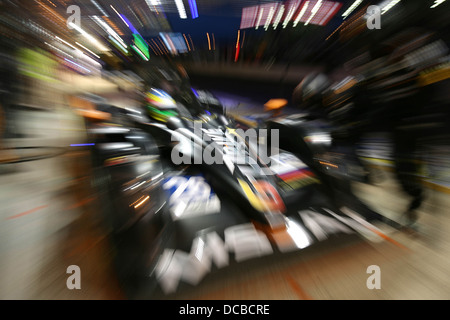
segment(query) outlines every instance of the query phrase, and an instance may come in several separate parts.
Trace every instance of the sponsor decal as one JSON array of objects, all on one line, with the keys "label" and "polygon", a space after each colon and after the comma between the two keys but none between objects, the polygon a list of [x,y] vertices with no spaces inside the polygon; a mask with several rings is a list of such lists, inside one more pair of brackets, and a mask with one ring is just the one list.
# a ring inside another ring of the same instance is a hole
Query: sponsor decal
[{"label": "sponsor decal", "polygon": [[312,171],[299,159],[293,155],[285,152],[281,152],[276,159],[272,159],[274,164],[269,168],[281,179],[277,183],[279,187],[285,191],[298,189],[314,183],[320,183],[319,179],[317,179]]},{"label": "sponsor decal", "polygon": [[173,220],[200,215],[210,214],[219,212],[221,207],[220,201],[217,195],[202,176],[172,176],[163,182],[163,187],[168,193],[169,210],[173,219]]}]

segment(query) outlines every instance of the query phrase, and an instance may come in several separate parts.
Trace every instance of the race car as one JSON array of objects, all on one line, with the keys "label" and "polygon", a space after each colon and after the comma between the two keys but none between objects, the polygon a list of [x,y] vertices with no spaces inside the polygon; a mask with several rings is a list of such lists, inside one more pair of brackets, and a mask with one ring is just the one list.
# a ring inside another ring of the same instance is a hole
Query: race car
[{"label": "race car", "polygon": [[88,126],[88,136],[93,145],[94,186],[98,192],[102,209],[102,218],[109,231],[111,242],[114,249],[117,272],[127,296],[132,299],[160,295],[169,297],[183,286],[195,287],[209,272],[219,272],[230,265],[262,257],[301,250],[320,242],[344,235],[360,235],[375,241],[381,239],[380,230],[371,223],[385,218],[349,196],[338,199],[328,192],[329,186],[299,157],[278,147],[280,136],[278,129],[239,129],[233,120],[223,114],[184,105],[160,88],[151,88],[146,93],[142,108],[132,110],[110,106],[106,108],[112,116],[107,122],[98,121]]}]

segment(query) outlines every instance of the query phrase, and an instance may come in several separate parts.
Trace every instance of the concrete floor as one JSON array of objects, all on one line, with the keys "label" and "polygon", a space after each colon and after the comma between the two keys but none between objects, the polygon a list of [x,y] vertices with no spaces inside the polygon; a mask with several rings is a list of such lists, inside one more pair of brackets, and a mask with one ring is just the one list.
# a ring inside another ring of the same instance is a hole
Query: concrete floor
[{"label": "concrete floor", "polygon": [[[98,300],[125,299],[111,265],[111,251],[106,238],[96,219],[98,208],[90,184],[90,167],[87,150],[82,147],[69,147],[71,143],[78,142],[84,138],[83,123],[69,108],[49,111],[28,111],[17,118],[27,138],[6,141],[9,146],[50,146],[63,148],[64,153],[29,162],[0,164],[0,299],[37,300]],[[395,230],[386,230],[393,241],[369,242],[355,236],[338,242],[327,243],[278,259],[261,259],[207,276],[197,287],[186,288],[171,296],[159,296],[154,299],[249,300],[357,300],[450,299],[450,196],[445,189],[435,190],[429,186],[425,203],[420,210],[419,229],[413,233]],[[385,171],[385,179],[377,185],[354,183],[354,191],[371,206],[390,217],[397,215],[404,210],[407,201],[389,171]],[[68,277],[67,268],[72,265],[80,266],[81,273],[81,290],[69,290],[66,285]],[[368,277],[367,268],[372,265],[380,266],[382,288],[370,290],[366,285]]]}]

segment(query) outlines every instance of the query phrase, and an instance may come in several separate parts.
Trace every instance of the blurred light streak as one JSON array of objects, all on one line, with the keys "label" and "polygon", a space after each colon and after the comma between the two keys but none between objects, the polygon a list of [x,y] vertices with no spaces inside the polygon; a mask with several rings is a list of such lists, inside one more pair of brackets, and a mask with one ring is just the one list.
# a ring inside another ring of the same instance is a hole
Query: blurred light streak
[{"label": "blurred light streak", "polygon": [[48,7],[39,1],[36,1],[36,2],[51,14],[65,24],[66,22],[66,21],[62,16],[57,13],[52,9]]},{"label": "blurred light streak", "polygon": [[128,51],[124,46],[111,36],[108,36],[109,39],[122,51],[127,54],[128,54]]},{"label": "blurred light streak", "polygon": [[309,4],[309,1],[306,1],[298,15],[295,20],[293,24],[293,27],[296,27],[300,20],[303,16],[307,9]]},{"label": "blurred light streak", "polygon": [[97,40],[91,35],[75,24],[73,23],[69,23],[70,26],[78,31],[87,39],[92,43],[96,45],[101,51],[109,51],[107,50],[109,49],[104,46]]},{"label": "blurred light streak", "polygon": [[382,9],[381,10],[381,14],[384,14],[401,1],[399,0],[391,0],[389,3],[385,4],[386,2],[381,3],[386,5],[382,6],[384,5],[381,5]]},{"label": "blurred light streak", "polygon": [[160,32],[160,36],[164,42],[165,46],[171,50],[169,51],[173,53],[171,54],[177,54],[178,52],[169,36],[166,33]]},{"label": "blurred light streak", "polygon": [[62,42],[75,50],[78,50],[76,47],[66,41],[62,39],[57,36],[55,36],[56,39]]},{"label": "blurred light streak", "polygon": [[344,16],[344,19],[348,17],[354,10],[354,9],[362,3],[362,0],[356,0],[342,15],[343,18]]},{"label": "blurred light streak", "polygon": [[268,27],[269,27],[275,13],[275,7],[273,6],[271,6],[269,10],[269,11],[264,27],[267,32]]},{"label": "blurred light streak", "polygon": [[304,25],[308,25],[309,23],[319,10],[322,5],[322,0],[318,0],[315,6],[312,8],[311,13],[311,14],[308,19],[305,23]]},{"label": "blurred light streak", "polygon": [[74,58],[73,56],[56,47],[46,42],[44,42],[46,45],[57,51],[70,58]]},{"label": "blurred light streak", "polygon": [[101,26],[103,30],[113,37],[120,43],[121,43],[123,47],[125,47],[127,46],[122,38],[105,22],[99,17],[97,16],[92,16],[91,18],[100,26]]},{"label": "blurred light streak", "polygon": [[127,27],[129,27],[129,26],[122,16],[111,4],[110,7],[114,10],[116,14],[120,17]]},{"label": "blurred light streak", "polygon": [[183,36],[187,45],[188,49],[188,51],[191,51],[191,49],[188,41],[185,34],[183,34]]},{"label": "blurred light streak", "polygon": [[46,1],[49,2],[52,6],[57,7],[52,1],[48,0]]},{"label": "blurred light streak", "polygon": [[45,208],[49,206],[47,205],[44,205],[37,207],[21,213],[5,218],[7,220],[13,219],[27,215],[33,213],[37,211]]},{"label": "blurred light streak", "polygon": [[209,34],[210,33],[206,33],[208,42],[208,49],[211,50],[211,46]]},{"label": "blurred light streak", "polygon": [[282,4],[279,8],[276,18],[273,25],[274,31],[278,26],[279,22],[280,22],[282,17],[285,10],[285,6],[283,5]]},{"label": "blurred light streak", "polygon": [[193,52],[194,51],[195,51],[194,45],[190,34],[188,34],[191,44]]},{"label": "blurred light streak", "polygon": [[77,42],[75,42],[76,44],[91,54],[97,58],[100,59],[100,56],[99,56],[92,51],[81,44]]},{"label": "blurred light streak", "polygon": [[154,40],[153,38],[152,41],[159,51],[162,56],[164,53],[159,46]]},{"label": "blurred light streak", "polygon": [[94,143],[82,143],[80,144],[70,144],[71,147],[88,146],[93,146],[96,144]]},{"label": "blurred light streak", "polygon": [[104,16],[109,17],[109,16],[101,6],[94,0],[90,0],[94,5]]},{"label": "blurred light streak", "polygon": [[102,17],[108,24],[111,28],[121,36],[125,35],[124,34],[120,28],[106,16],[102,16]]},{"label": "blurred light streak", "polygon": [[435,0],[434,4],[429,8],[434,8],[438,6],[447,0]]},{"label": "blurred light streak", "polygon": [[237,62],[239,54],[240,48],[239,44],[240,36],[240,30],[238,30],[238,32],[236,44],[236,50],[234,62]]},{"label": "blurred light streak", "polygon": [[76,66],[81,69],[85,70],[89,73],[91,73],[91,70],[88,69],[76,63],[75,62],[68,59],[64,58],[64,60]]},{"label": "blurred light streak", "polygon": [[131,23],[127,18],[125,15],[121,14],[120,16],[122,19],[130,29],[133,33],[139,34],[139,32],[137,30]]},{"label": "blurred light streak", "polygon": [[189,0],[189,4],[191,12],[192,19],[194,19],[198,17],[199,16],[198,14],[198,10],[196,0]]},{"label": "blurred light streak", "polygon": [[259,12],[258,19],[256,23],[255,30],[257,30],[259,26],[261,21],[262,15],[264,13],[264,9],[262,7]]},{"label": "blurred light streak", "polygon": [[130,46],[146,61],[150,61],[149,60],[145,55],[137,46],[133,45]]},{"label": "blurred light streak", "polygon": [[150,198],[150,196],[146,196],[144,199],[134,206],[135,210],[136,209],[142,205],[144,203]]},{"label": "blurred light streak", "polygon": [[283,23],[283,28],[286,28],[289,22],[292,18],[294,14],[297,10],[299,6],[301,1],[299,0],[291,0],[289,4],[289,7],[288,12]]},{"label": "blurred light streak", "polygon": [[187,16],[185,8],[182,0],[175,0],[175,4],[176,4],[179,15],[181,19],[187,19]]}]

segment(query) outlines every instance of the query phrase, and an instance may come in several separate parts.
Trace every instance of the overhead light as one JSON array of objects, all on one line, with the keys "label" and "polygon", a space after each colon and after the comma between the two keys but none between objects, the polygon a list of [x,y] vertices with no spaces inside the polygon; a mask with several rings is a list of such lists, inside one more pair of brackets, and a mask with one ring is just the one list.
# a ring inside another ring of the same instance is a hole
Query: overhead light
[{"label": "overhead light", "polygon": [[296,18],[294,22],[293,27],[296,27],[298,23],[303,16],[307,9],[309,4],[309,1],[306,1],[297,17]]},{"label": "overhead light", "polygon": [[[384,14],[398,3],[401,1],[399,0],[391,0],[391,1],[384,5],[381,10],[381,14]],[[384,3],[386,3],[385,1]]]},{"label": "overhead light", "polygon": [[257,22],[256,23],[255,30],[257,30],[260,24],[261,20],[264,10],[265,9],[261,8],[260,9]]},{"label": "overhead light", "polygon": [[291,0],[289,4],[289,9],[285,19],[283,23],[283,28],[286,28],[289,22],[296,11],[301,1],[297,0],[293,1],[294,0]]},{"label": "overhead light", "polygon": [[276,29],[278,25],[281,20],[282,17],[285,10],[285,6],[283,5],[282,4],[278,11],[276,18],[274,22],[273,28]]},{"label": "overhead light", "polygon": [[199,16],[198,13],[197,5],[196,0],[189,0],[189,4],[191,12],[192,19],[194,19],[198,17]]},{"label": "overhead light", "polygon": [[304,25],[308,25],[311,20],[319,10],[322,4],[322,0],[318,0],[314,7],[311,10],[311,14],[308,19],[305,23]]},{"label": "overhead light", "polygon": [[273,17],[275,13],[275,7],[273,6],[271,6],[269,12],[268,17],[267,15],[266,21],[264,27],[267,32],[267,30]]},{"label": "overhead light", "polygon": [[435,0],[434,3],[430,8],[434,8],[446,1],[447,0]]},{"label": "overhead light", "polygon": [[362,3],[362,0],[356,0],[342,15],[343,18],[344,16],[344,19],[348,17],[354,10],[354,9]]},{"label": "overhead light", "polygon": [[179,15],[181,19],[187,19],[187,16],[185,8],[182,0],[175,0],[175,3],[177,7]]}]

